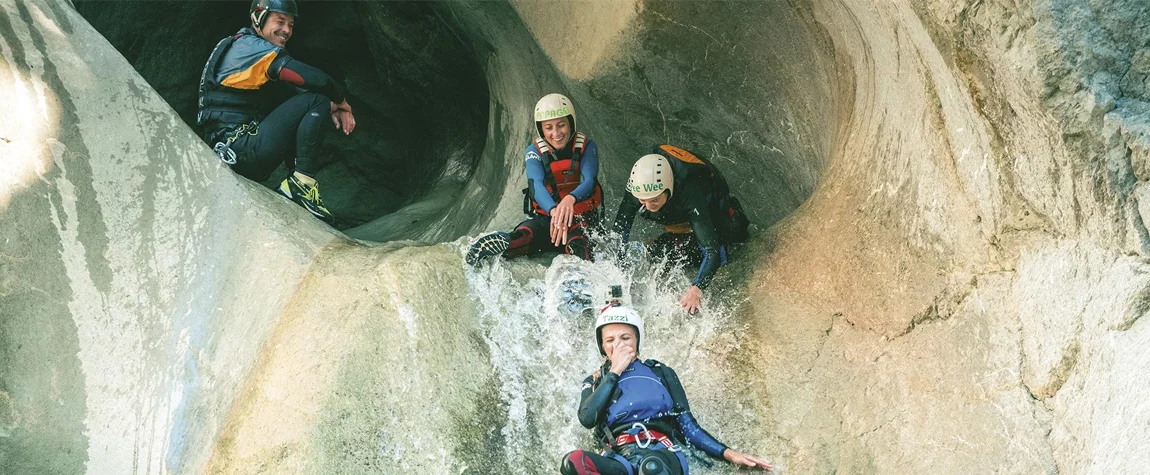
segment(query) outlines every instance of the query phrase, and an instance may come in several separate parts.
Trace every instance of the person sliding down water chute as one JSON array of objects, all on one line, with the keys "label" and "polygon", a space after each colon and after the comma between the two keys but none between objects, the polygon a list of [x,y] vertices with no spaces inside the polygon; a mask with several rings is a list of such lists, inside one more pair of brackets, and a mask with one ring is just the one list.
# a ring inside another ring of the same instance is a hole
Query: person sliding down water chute
[{"label": "person sliding down water chute", "polygon": [[562,94],[553,93],[542,97],[535,106],[534,119],[538,136],[525,150],[525,171],[528,185],[524,192],[524,210],[528,217],[511,232],[496,232],[481,237],[472,244],[466,256],[467,264],[474,265],[487,257],[498,255],[509,257],[544,251],[567,253],[589,260],[591,256],[591,247],[586,234],[589,227],[598,225],[602,201],[602,192],[597,180],[599,162],[597,145],[592,139],[578,131],[575,110],[570,100]]},{"label": "person sliding down water chute", "polygon": [[607,358],[601,368],[584,380],[578,414],[580,424],[595,431],[596,438],[602,441],[605,449],[602,454],[576,449],[563,457],[559,471],[564,475],[688,475],[688,466],[681,445],[686,441],[713,457],[723,459],[740,466],[772,470],[771,466],[760,458],[741,453],[724,445],[700,427],[692,413],[682,386],[674,370],[654,360],[640,361],[639,356],[643,339],[643,322],[636,310],[614,303],[600,311],[594,327],[600,353]]},{"label": "person sliding down water chute", "polygon": [[731,196],[726,181],[712,164],[683,149],[669,145],[660,145],[650,154],[641,157],[634,165],[627,183],[627,191],[618,208],[613,228],[621,237],[625,248],[636,213],[665,226],[665,232],[648,243],[648,252],[650,256],[685,260],[690,265],[699,267],[689,289],[679,302],[690,314],[698,311],[701,305],[701,292],[711,280],[718,268],[726,263],[730,244],[743,242],[747,239],[749,222],[737,200]]},{"label": "person sliding down water chute", "polygon": [[[204,139],[235,172],[254,181],[265,181],[280,163],[285,163],[292,172],[281,184],[278,191],[330,225],[333,220],[331,213],[323,206],[315,176],[318,169],[317,155],[325,122],[329,120],[346,135],[355,129],[355,120],[342,87],[328,75],[289,56],[284,46],[292,36],[298,11],[295,0],[253,0],[249,9],[250,25],[220,41],[210,55],[202,74],[199,89],[197,124],[203,128]],[[265,110],[269,86],[277,81],[305,90],[288,99],[269,112]]]}]

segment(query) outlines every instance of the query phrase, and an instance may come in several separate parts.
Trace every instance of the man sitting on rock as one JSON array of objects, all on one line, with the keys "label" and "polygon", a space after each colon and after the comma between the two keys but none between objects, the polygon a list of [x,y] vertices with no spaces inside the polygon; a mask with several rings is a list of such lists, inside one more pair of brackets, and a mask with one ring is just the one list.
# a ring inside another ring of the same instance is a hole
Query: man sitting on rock
[{"label": "man sitting on rock", "polygon": [[[251,25],[220,41],[212,52],[204,68],[200,81],[197,124],[203,127],[204,137],[220,158],[239,174],[254,181],[265,181],[280,163],[285,163],[292,172],[280,185],[278,191],[330,225],[334,220],[332,214],[323,206],[315,176],[317,169],[317,154],[327,116],[346,135],[355,129],[355,120],[342,87],[328,75],[289,56],[284,48],[292,34],[298,10],[294,0],[253,0],[249,10]],[[265,115],[269,83],[280,81],[304,90],[286,100]]]},{"label": "man sitting on rock", "polygon": [[695,313],[701,307],[701,290],[708,284],[719,267],[726,264],[729,244],[744,242],[748,237],[749,222],[737,200],[731,196],[726,181],[712,164],[683,149],[669,145],[660,145],[654,149],[654,153],[643,156],[634,164],[627,185],[627,192],[619,205],[613,228],[621,236],[625,247],[636,214],[664,225],[666,232],[648,243],[648,253],[653,256],[684,260],[690,265],[698,266],[698,272],[680,303],[689,313]]}]

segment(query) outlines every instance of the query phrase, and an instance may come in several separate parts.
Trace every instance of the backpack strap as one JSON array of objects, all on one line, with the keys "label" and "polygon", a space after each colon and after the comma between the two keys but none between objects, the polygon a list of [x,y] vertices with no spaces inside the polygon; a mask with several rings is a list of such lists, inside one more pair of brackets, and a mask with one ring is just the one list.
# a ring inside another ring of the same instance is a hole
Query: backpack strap
[{"label": "backpack strap", "polygon": [[550,189],[550,193],[554,201],[558,203],[560,199],[558,191],[558,187],[550,166],[551,162],[555,161],[555,156],[550,146],[541,138],[537,138],[534,142],[540,152],[544,173],[544,182]]},{"label": "backpack strap", "polygon": [[[689,406],[687,402],[685,393],[682,389],[681,384],[668,384],[671,379],[670,373],[667,367],[659,361],[652,359],[648,359],[643,362],[644,365],[648,366],[651,370],[660,380],[671,397],[673,405],[671,415],[676,416],[681,413],[689,411]],[[674,437],[680,438],[680,434],[675,434]],[[677,377],[674,378],[677,383]]]},{"label": "backpack strap", "polygon": [[[654,359],[648,359],[642,362],[645,365],[649,367],[652,371],[660,380],[670,395],[672,393],[671,389],[667,384],[667,378],[666,367],[660,362]],[[674,409],[678,409],[679,405],[679,401],[675,401],[673,397]]]},{"label": "backpack strap", "polygon": [[[606,417],[596,427],[594,431],[594,435],[602,443],[604,447],[611,447],[614,441],[612,434],[606,422]],[[609,363],[605,362],[595,374],[592,381],[592,391],[596,390],[603,378],[603,375],[610,371]],[[613,394],[612,400],[616,398],[618,394]],[[620,391],[617,387],[615,391]]]},{"label": "backpack strap", "polygon": [[[587,138],[583,133],[580,132],[575,134],[573,146],[572,157],[569,165],[568,170],[572,170],[579,167]],[[574,177],[569,174],[565,179],[564,186]],[[557,189],[555,180],[552,173],[551,182],[553,188]],[[559,201],[559,197],[555,197],[557,203]]]},{"label": "backpack strap", "polygon": [[221,39],[213,49],[208,59],[202,72],[198,88],[197,113],[197,125],[202,125],[207,119],[205,112],[205,106],[217,105],[211,103],[213,98],[208,97],[210,93],[220,89],[219,85],[215,83],[214,75],[218,69],[219,64],[227,50],[231,47],[234,42],[244,34],[238,33]]},{"label": "backpack strap", "polygon": [[581,160],[581,157],[584,150],[587,137],[582,132],[577,132],[574,139],[573,154],[572,162],[577,162]]}]

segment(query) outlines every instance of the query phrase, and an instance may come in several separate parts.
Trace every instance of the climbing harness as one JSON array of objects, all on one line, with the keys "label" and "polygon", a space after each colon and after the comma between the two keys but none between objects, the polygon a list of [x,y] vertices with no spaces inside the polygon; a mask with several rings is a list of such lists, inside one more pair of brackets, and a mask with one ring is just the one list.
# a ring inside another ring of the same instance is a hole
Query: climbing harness
[{"label": "climbing harness", "polygon": [[229,165],[234,165],[237,161],[237,155],[231,148],[232,143],[244,134],[255,135],[258,133],[259,124],[255,120],[241,125],[231,130],[223,129],[223,137],[214,143],[213,150],[220,159],[225,163]]}]

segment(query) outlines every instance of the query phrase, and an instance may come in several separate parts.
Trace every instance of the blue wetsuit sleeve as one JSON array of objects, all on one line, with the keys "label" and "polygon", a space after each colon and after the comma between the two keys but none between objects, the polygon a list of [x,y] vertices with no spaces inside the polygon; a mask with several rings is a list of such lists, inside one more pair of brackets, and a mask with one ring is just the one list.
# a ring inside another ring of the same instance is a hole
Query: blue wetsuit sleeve
[{"label": "blue wetsuit sleeve", "polygon": [[703,290],[712,279],[721,264],[720,242],[704,197],[699,197],[692,200],[695,206],[688,210],[689,222],[701,249],[703,259],[692,284]]},{"label": "blue wetsuit sleeve", "polygon": [[678,414],[677,421],[681,431],[686,439],[693,445],[699,448],[709,455],[716,458],[722,458],[727,446],[718,441],[712,436],[700,427],[690,412]]},{"label": "blue wetsuit sleeve", "polygon": [[549,213],[557,204],[546,188],[545,181],[545,173],[543,167],[542,159],[538,150],[533,144],[527,148],[525,155],[525,171],[527,179],[532,183],[532,198],[539,206],[542,209]]},{"label": "blue wetsuit sleeve", "polygon": [[578,413],[578,418],[581,425],[589,429],[594,428],[602,421],[610,404],[611,396],[618,384],[619,376],[614,373],[608,371],[601,379],[597,387],[593,385],[594,376],[589,376],[584,380]]},{"label": "blue wetsuit sleeve", "polygon": [[614,232],[620,235],[622,244],[626,245],[629,241],[629,234],[632,227],[636,215],[642,205],[633,195],[626,192],[619,205],[612,228]]},{"label": "blue wetsuit sleeve", "polygon": [[580,162],[581,181],[580,185],[572,191],[577,201],[583,201],[590,198],[594,192],[599,163],[597,145],[593,140],[588,139]]},{"label": "blue wetsuit sleeve", "polygon": [[699,425],[691,413],[685,392],[674,370],[669,367],[663,366],[663,376],[666,380],[665,383],[671,396],[678,414],[676,420],[680,430],[687,442],[699,448],[712,457],[721,458],[727,446],[716,439],[703,429]]}]

